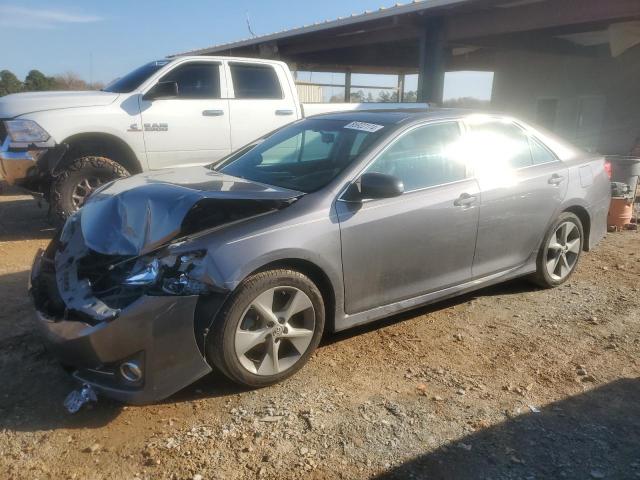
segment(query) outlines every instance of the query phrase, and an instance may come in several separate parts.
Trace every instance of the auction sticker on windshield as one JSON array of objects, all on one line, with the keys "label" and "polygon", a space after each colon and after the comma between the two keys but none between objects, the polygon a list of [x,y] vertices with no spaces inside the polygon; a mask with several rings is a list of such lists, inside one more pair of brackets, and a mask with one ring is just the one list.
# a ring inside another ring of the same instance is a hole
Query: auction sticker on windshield
[{"label": "auction sticker on windshield", "polygon": [[379,125],[370,123],[354,121],[344,126],[344,128],[351,129],[368,132],[372,133],[384,128],[383,125]]}]

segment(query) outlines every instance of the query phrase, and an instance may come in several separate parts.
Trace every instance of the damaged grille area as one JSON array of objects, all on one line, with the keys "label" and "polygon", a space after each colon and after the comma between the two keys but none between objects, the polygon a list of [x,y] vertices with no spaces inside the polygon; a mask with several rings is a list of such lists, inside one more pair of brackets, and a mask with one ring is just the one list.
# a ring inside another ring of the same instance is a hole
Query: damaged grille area
[{"label": "damaged grille area", "polygon": [[87,280],[90,284],[93,295],[112,309],[121,309],[130,305],[144,294],[144,289],[139,286],[123,285],[122,281],[130,272],[136,257],[131,257],[115,255],[106,255],[89,250],[88,254],[77,260],[77,274],[79,280]]}]

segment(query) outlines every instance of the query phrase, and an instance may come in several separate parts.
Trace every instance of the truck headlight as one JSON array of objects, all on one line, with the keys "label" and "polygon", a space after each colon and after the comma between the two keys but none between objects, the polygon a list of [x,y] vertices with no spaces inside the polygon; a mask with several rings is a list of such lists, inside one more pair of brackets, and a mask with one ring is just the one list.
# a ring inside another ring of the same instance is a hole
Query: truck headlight
[{"label": "truck headlight", "polygon": [[175,255],[169,255],[162,257],[145,258],[137,262],[133,269],[123,281],[123,285],[135,287],[145,287],[148,295],[198,295],[212,292],[210,287],[193,276],[204,254],[203,250]]},{"label": "truck headlight", "polygon": [[49,140],[50,136],[47,132],[34,121],[30,120],[8,120],[4,122],[8,135],[13,142],[18,143],[34,143],[45,142]]}]

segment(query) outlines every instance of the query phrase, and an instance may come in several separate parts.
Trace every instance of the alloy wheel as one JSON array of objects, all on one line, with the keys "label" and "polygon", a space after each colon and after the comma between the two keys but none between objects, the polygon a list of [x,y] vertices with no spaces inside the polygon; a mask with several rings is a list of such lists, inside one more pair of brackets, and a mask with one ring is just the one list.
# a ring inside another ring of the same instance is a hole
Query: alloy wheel
[{"label": "alloy wheel", "polygon": [[547,271],[549,275],[553,280],[560,281],[564,279],[571,273],[575,266],[579,256],[581,247],[581,236],[579,228],[572,222],[566,221],[558,225],[550,238],[547,246],[546,265]]},{"label": "alloy wheel", "polygon": [[72,201],[75,208],[78,209],[81,207],[93,191],[101,185],[102,185],[103,181],[97,177],[86,177],[81,180],[75,187],[72,194]]},{"label": "alloy wheel", "polygon": [[275,375],[285,371],[297,363],[311,345],[315,329],[315,311],[310,297],[297,287],[280,286],[266,290],[255,298],[244,312],[235,332],[235,353],[241,365],[251,373],[263,376]]}]

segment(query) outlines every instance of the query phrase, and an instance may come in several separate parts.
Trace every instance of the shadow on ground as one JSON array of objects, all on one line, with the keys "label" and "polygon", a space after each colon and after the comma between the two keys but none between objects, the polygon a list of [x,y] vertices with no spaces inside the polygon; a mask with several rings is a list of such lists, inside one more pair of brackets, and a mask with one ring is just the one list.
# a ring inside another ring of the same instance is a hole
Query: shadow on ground
[{"label": "shadow on ground", "polygon": [[25,240],[44,239],[52,237],[55,230],[54,226],[48,219],[48,210],[46,204],[40,208],[35,200],[24,196],[20,196],[16,195],[8,195],[1,197],[0,206],[0,242],[5,241],[14,241]]},{"label": "shadow on ground", "polygon": [[640,379],[623,379],[549,405],[537,413],[524,414],[500,424],[448,444],[431,453],[411,460],[394,469],[377,476],[376,480],[439,479],[475,480],[482,479],[579,479],[595,478],[620,479],[640,478]]}]

